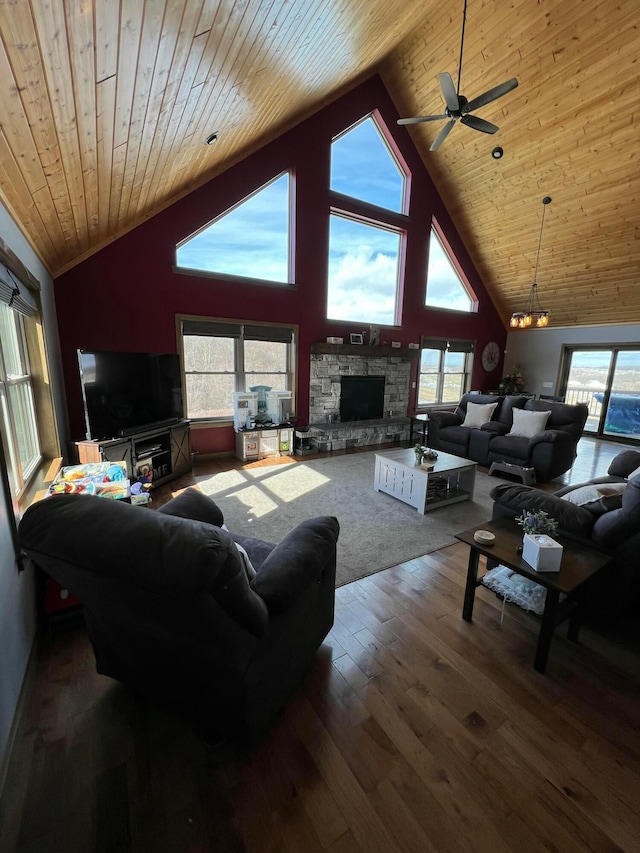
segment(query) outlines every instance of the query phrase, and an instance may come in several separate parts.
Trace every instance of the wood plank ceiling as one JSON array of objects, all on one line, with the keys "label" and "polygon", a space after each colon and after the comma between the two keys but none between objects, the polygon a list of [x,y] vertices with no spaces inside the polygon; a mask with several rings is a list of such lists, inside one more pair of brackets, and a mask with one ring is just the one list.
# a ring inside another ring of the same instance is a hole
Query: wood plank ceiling
[{"label": "wood plank ceiling", "polygon": [[[448,5],[435,0],[67,0],[0,0],[0,197],[54,276],[266,143],[372,73],[380,72],[402,116],[442,113],[438,72],[449,71],[457,83],[463,0]],[[458,125],[436,153],[428,150],[442,123],[419,124],[408,129],[505,321],[526,303],[535,268],[543,195],[554,197],[546,212],[538,274],[540,300],[551,313],[551,325],[640,322],[639,170],[638,165],[640,18],[637,0],[469,0],[460,91],[470,98],[516,75],[520,88],[477,112],[502,128],[492,137]],[[214,151],[202,143],[213,129],[221,132]],[[501,161],[490,157],[495,144],[505,149]]]}]

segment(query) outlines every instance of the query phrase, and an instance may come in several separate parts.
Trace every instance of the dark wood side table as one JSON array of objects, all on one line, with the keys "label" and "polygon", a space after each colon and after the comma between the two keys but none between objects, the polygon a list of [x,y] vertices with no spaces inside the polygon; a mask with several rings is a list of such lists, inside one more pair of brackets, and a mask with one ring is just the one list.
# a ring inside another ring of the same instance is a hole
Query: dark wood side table
[{"label": "dark wood side table", "polygon": [[426,444],[427,432],[429,417],[425,412],[424,414],[415,414],[411,416],[409,441],[409,445],[413,447],[413,439],[414,431],[421,431],[422,443],[424,445]]},{"label": "dark wood side table", "polygon": [[[523,560],[518,550],[522,545],[523,529],[512,518],[499,518],[454,535],[470,546],[470,550],[462,618],[471,622],[476,588],[482,583],[482,578],[478,579],[478,567],[480,554],[545,587],[547,592],[533,667],[542,674],[545,670],[554,628],[565,619],[569,618],[568,638],[574,642],[578,641],[581,616],[581,601],[589,579],[610,562],[611,556],[588,546],[584,546],[559,536],[553,538],[564,546],[560,572],[537,572]],[[474,533],[481,529],[495,533],[495,542],[490,545],[475,542]],[[561,603],[560,594],[567,596]]]}]

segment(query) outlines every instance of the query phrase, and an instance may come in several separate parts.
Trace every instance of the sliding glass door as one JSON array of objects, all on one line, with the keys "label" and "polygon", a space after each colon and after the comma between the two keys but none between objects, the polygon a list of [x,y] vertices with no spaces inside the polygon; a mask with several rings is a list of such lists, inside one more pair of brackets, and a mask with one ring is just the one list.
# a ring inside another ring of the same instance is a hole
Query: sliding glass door
[{"label": "sliding glass door", "polygon": [[584,349],[566,348],[564,362],[565,366],[563,387],[566,403],[586,403],[589,408],[589,416],[584,429],[587,433],[632,441],[640,441],[640,348],[628,346]]}]

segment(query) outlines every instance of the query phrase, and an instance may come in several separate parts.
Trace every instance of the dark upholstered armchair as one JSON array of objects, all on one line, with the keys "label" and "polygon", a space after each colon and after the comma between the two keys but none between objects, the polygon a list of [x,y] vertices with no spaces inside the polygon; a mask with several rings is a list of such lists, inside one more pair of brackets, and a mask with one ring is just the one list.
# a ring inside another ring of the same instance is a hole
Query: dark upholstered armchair
[{"label": "dark upholstered armchair", "polygon": [[257,574],[250,580],[233,537],[222,528],[222,513],[213,501],[195,489],[189,489],[156,511],[94,496],[67,495],[48,498],[28,508],[19,527],[20,545],[33,562],[83,602],[85,620],[99,672],[125,683],[133,692],[181,714],[208,740],[259,736],[270,726],[303,676],[333,623],[338,522],[330,516],[307,520],[290,532],[278,545],[238,536]]}]

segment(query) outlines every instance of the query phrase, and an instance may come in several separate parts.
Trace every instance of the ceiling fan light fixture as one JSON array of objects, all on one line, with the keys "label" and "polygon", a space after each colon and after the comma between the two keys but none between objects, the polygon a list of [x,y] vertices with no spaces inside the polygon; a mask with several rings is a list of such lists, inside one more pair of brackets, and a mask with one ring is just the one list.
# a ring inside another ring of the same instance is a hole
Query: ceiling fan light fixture
[{"label": "ceiling fan light fixture", "polygon": [[534,276],[534,280],[530,290],[526,310],[513,313],[509,322],[510,328],[519,329],[525,329],[533,326],[538,328],[545,327],[549,324],[549,312],[541,308],[538,297],[537,290],[538,285],[536,281],[538,269],[543,227],[546,207],[552,200],[550,196],[545,196],[542,200],[543,208],[543,212],[540,230]]}]

